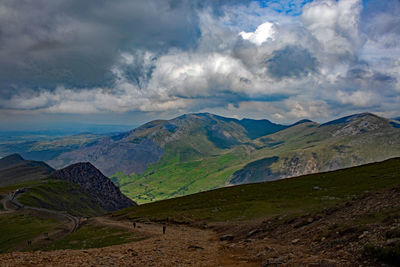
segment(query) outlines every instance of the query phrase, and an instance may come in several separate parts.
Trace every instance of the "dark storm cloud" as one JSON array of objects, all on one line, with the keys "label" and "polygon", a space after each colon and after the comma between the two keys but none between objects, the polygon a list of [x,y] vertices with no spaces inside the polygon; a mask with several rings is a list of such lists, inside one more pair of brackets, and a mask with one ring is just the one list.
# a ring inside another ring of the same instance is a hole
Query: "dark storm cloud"
[{"label": "dark storm cloud", "polygon": [[32,1],[21,1],[5,0],[0,3],[0,79],[3,90],[11,83],[21,86],[30,86],[53,87],[60,83],[76,87],[83,87],[104,85],[111,78],[109,71],[120,51],[144,48],[156,51],[165,50],[171,47],[187,48],[194,45],[199,34],[199,30],[197,26],[198,20],[193,4],[189,1],[158,1],[154,0],[140,1],[119,0],[115,1],[96,0],[80,1],[75,0],[71,1],[64,0],[48,1],[44,0]]},{"label": "dark storm cloud", "polygon": [[316,58],[312,56],[310,52],[306,49],[296,46],[286,46],[284,49],[273,51],[273,56],[267,61],[268,69],[269,74],[278,79],[286,78],[291,77],[299,78],[306,75],[317,71],[317,62]]}]

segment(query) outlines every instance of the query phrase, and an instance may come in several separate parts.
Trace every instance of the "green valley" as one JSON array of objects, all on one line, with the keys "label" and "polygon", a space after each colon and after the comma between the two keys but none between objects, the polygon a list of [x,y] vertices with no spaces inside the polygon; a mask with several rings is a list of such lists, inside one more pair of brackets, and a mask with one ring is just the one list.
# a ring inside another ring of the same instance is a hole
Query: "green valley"
[{"label": "green valley", "polygon": [[[145,203],[194,193],[230,185],[273,180],[288,177],[339,169],[387,159],[393,157],[400,156],[400,130],[392,125],[389,120],[367,113],[347,117],[322,125],[309,121],[303,121],[268,135],[252,139],[247,136],[245,130],[233,120],[226,125],[226,121],[217,116],[208,114],[192,115],[166,122],[161,124],[185,125],[182,130],[177,126],[172,134],[167,131],[157,122],[157,129],[151,125],[145,128],[145,133],[156,138],[159,143],[163,140],[163,154],[158,162],[149,164],[143,173],[129,175],[119,172],[112,176],[112,180],[120,187],[122,192],[139,203]],[[219,134],[225,129],[230,129],[228,134]],[[213,129],[214,133],[211,139],[208,129]],[[142,136],[139,128],[137,135]]]}]

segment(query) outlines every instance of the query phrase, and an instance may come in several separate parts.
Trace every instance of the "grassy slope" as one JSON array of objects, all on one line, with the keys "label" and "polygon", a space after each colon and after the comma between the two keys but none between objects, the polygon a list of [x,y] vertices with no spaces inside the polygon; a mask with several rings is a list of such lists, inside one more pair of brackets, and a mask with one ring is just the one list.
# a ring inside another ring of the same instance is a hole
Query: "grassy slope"
[{"label": "grassy slope", "polygon": [[168,217],[178,221],[205,220],[210,221],[219,221],[236,220],[283,215],[298,214],[317,210],[337,204],[362,195],[367,191],[371,192],[400,184],[400,157],[382,162],[332,172],[316,174],[270,182],[228,187],[178,198],[161,201],[119,211],[114,214],[129,218],[140,217],[146,217],[152,219],[161,220]]},{"label": "grassy slope", "polygon": [[18,164],[13,165],[7,168],[0,169],[0,186],[4,186],[12,184],[24,182],[24,181],[35,180],[46,177],[54,170],[43,162],[25,161]]},{"label": "grassy slope", "polygon": [[39,180],[35,180],[25,181],[20,183],[4,186],[0,187],[0,194],[6,194],[15,191],[15,190],[23,187],[27,187],[36,185],[42,182],[42,181],[40,178]]},{"label": "grassy slope", "polygon": [[144,174],[128,176],[121,174],[114,176],[117,180],[122,192],[139,203],[143,203],[156,200],[175,197],[212,189],[226,185],[226,178],[230,176],[238,168],[237,164],[240,163],[240,155],[232,153],[228,153],[212,157],[201,159],[182,162],[176,157],[172,158],[164,163],[150,167]]},{"label": "grassy slope", "polygon": [[42,249],[45,250],[68,249],[81,249],[96,248],[108,246],[121,244],[129,242],[138,241],[143,239],[142,237],[136,236],[133,233],[123,229],[98,224],[90,220],[81,225],[77,231],[69,235],[62,239],[56,241],[52,243],[52,244]]},{"label": "grassy slope", "polygon": [[48,233],[59,228],[64,228],[65,221],[53,218],[44,218],[37,214],[20,212],[5,214],[0,214],[0,253],[24,250],[45,250],[68,249],[80,249],[95,248],[115,245],[142,240],[144,237],[120,228],[98,224],[91,219],[85,222],[79,227],[77,231],[66,236],[61,239],[55,240],[52,238],[44,241],[46,245],[40,244],[27,245],[27,241],[37,238],[44,238],[44,233]]},{"label": "grassy slope", "polygon": [[[0,214],[0,253],[18,250],[45,249],[45,250],[62,249],[81,249],[95,247],[101,247],[135,241],[141,238],[133,235],[128,231],[108,226],[98,225],[90,220],[86,222],[74,233],[52,243],[44,248],[40,246],[27,246],[27,241],[39,236],[42,237],[44,233],[48,233],[60,227],[69,221],[62,216],[52,216],[55,218],[44,218],[42,213],[37,213],[33,211],[22,211],[12,213]],[[103,214],[104,210],[92,203],[88,196],[81,190],[79,186],[63,181],[52,180],[48,181],[44,180],[36,180],[0,188],[0,194],[5,194],[24,187],[29,187],[29,191],[20,196],[19,200],[22,204],[56,210],[66,210],[71,214],[85,217]]]},{"label": "grassy slope", "polygon": [[28,188],[27,191],[18,197],[18,201],[22,204],[30,206],[49,209],[53,210],[68,211],[70,214],[84,217],[100,215],[106,212],[94,202],[90,198],[85,191],[75,184],[59,180],[49,180],[41,179],[39,180],[33,180],[3,187],[0,187],[0,194],[6,194],[21,188]]},{"label": "grassy slope", "polygon": [[53,210],[68,211],[70,214],[84,217],[100,215],[106,212],[89,197],[85,191],[78,185],[64,181],[54,180],[46,180],[29,187],[28,191],[18,198],[19,202],[25,205],[44,208]]},{"label": "grassy slope", "polygon": [[25,247],[27,241],[45,232],[49,232],[56,228],[60,225],[56,220],[42,218],[32,215],[21,213],[12,213],[8,214],[0,214],[0,252],[14,251],[19,246]]},{"label": "grassy slope", "polygon": [[121,173],[113,175],[112,180],[120,187],[122,192],[135,201],[139,203],[144,203],[162,199],[175,197],[212,189],[226,185],[227,178],[235,171],[239,168],[245,153],[242,147],[237,147],[227,150],[218,149],[213,143],[208,140],[204,129],[193,129],[189,136],[182,137],[179,141],[171,142],[165,145],[163,158],[156,164],[150,165],[144,174],[138,175],[128,175]]},{"label": "grassy slope", "polygon": [[[138,203],[144,203],[162,199],[180,196],[225,186],[229,176],[240,167],[246,154],[241,146],[230,149],[221,149],[233,140],[248,141],[243,127],[230,121],[215,119],[212,124],[209,117],[190,115],[170,121],[179,125],[179,130],[170,132],[164,128],[165,121],[157,121],[144,125],[135,131],[135,137],[132,141],[149,136],[164,149],[164,155],[158,163],[150,165],[142,175],[129,175],[122,173],[116,173],[111,179],[120,187],[122,192]],[[225,141],[220,138],[226,134],[228,136]],[[211,132],[211,124],[214,130]],[[220,129],[230,129],[226,131]]]}]

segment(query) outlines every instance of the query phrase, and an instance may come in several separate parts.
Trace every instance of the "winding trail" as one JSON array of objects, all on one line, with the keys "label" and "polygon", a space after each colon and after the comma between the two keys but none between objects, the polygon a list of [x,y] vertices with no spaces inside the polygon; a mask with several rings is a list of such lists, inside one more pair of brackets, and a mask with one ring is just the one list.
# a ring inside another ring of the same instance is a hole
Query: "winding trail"
[{"label": "winding trail", "polygon": [[94,266],[102,265],[103,266],[246,266],[260,266],[260,262],[250,262],[245,259],[245,255],[239,252],[233,253],[225,247],[225,243],[220,241],[215,232],[181,225],[166,225],[166,234],[162,233],[162,225],[155,223],[137,223],[135,230],[130,221],[115,221],[107,217],[99,217],[95,219],[97,223],[110,226],[123,228],[140,235],[149,237],[147,239],[135,242],[119,245],[101,248],[82,250],[61,250],[45,252],[41,251],[31,252],[17,252],[0,255],[0,261],[7,266]]},{"label": "winding trail", "polygon": [[[92,218],[98,224],[131,231],[133,236],[141,236],[147,239],[125,244],[85,250],[62,250],[50,251],[16,252],[0,254],[0,262],[6,266],[96,266],[100,265],[111,266],[250,266],[260,266],[260,262],[248,262],[240,251],[234,253],[226,248],[226,243],[220,241],[215,231],[196,228],[183,225],[166,224],[166,234],[162,234],[163,225],[158,223],[137,223],[134,229],[131,221],[120,221],[107,217]],[[80,223],[80,218],[70,215],[65,212],[56,211],[24,205],[18,202],[17,197],[24,190],[17,190],[4,197],[1,201],[4,207],[4,212],[15,212],[19,210],[30,210],[38,212],[43,212],[54,215],[63,216],[69,220],[69,229],[62,236],[66,235],[77,230]],[[43,236],[32,239],[32,243],[40,243]]]},{"label": "winding trail", "polygon": [[18,195],[22,194],[27,188],[21,188],[23,189],[18,189],[14,191],[11,193],[5,195],[1,202],[4,208],[4,209],[3,213],[7,213],[14,212],[17,210],[23,209],[37,211],[51,214],[64,217],[68,219],[70,221],[70,225],[68,223],[69,233],[75,232],[78,228],[80,224],[80,218],[69,214],[65,211],[58,211],[41,208],[34,207],[21,204],[17,199]]},{"label": "winding trail", "polygon": [[[58,211],[41,208],[34,207],[21,204],[17,199],[18,195],[22,194],[26,188],[22,189],[18,189],[12,192],[5,195],[1,195],[4,197],[0,201],[3,207],[3,210],[0,210],[0,214],[8,214],[20,212],[25,212],[32,213],[32,212],[40,217],[50,217],[56,219],[60,223],[60,227],[53,229],[31,238],[26,243],[22,243],[18,246],[18,250],[25,250],[30,249],[33,247],[39,248],[56,240],[61,239],[70,234],[76,231],[79,227],[81,222],[80,218],[69,214],[65,211]],[[2,267],[1,263],[0,267]]]}]

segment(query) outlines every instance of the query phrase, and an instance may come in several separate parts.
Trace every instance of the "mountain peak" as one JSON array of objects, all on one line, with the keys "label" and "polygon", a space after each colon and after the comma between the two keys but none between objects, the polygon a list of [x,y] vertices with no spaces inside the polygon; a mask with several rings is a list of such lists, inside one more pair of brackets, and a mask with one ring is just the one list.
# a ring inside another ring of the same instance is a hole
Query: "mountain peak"
[{"label": "mountain peak", "polygon": [[298,125],[305,123],[312,123],[314,122],[308,119],[303,119],[301,120],[300,120],[296,122],[289,126],[290,127]]},{"label": "mountain peak", "polygon": [[68,171],[73,171],[79,169],[80,171],[84,171],[97,172],[101,174],[101,173],[94,165],[89,162],[77,162],[79,163],[72,164],[64,168],[63,170]]},{"label": "mountain peak", "polygon": [[55,170],[45,163],[41,161],[24,160],[19,154],[13,154],[0,159],[0,186],[10,185],[30,180],[40,179],[45,177],[52,173]]},{"label": "mountain peak", "polygon": [[13,154],[9,155],[0,159],[0,168],[3,168],[11,166],[25,161],[22,157],[21,155],[17,154]]},{"label": "mountain peak", "polygon": [[343,117],[323,124],[321,124],[322,127],[325,126],[339,124],[343,124],[359,119],[371,118],[380,119],[384,119],[372,113],[366,112],[363,113],[355,114]]},{"label": "mountain peak", "polygon": [[101,207],[108,211],[114,211],[135,205],[137,204],[121,193],[119,188],[115,186],[113,182],[107,177],[102,174],[95,166],[88,162],[80,162],[68,166],[60,170],[55,171],[49,178],[59,180],[63,180],[80,185],[83,188],[99,203]]},{"label": "mountain peak", "polygon": [[350,136],[378,130],[388,126],[390,126],[389,120],[383,118],[371,113],[366,112],[364,113],[356,114],[348,116],[320,125],[320,127],[333,126],[332,131],[332,136]]},{"label": "mountain peak", "polygon": [[24,159],[20,154],[16,153],[9,155],[2,158],[0,160],[9,160],[24,161]]}]

